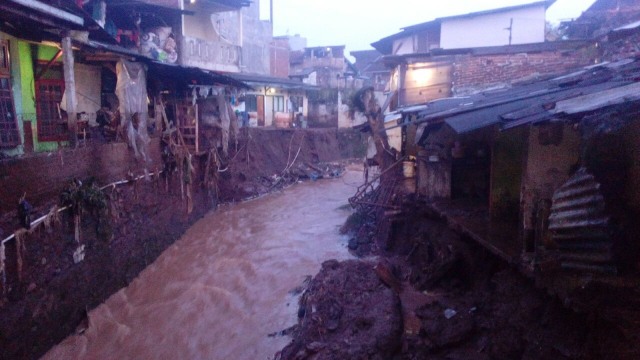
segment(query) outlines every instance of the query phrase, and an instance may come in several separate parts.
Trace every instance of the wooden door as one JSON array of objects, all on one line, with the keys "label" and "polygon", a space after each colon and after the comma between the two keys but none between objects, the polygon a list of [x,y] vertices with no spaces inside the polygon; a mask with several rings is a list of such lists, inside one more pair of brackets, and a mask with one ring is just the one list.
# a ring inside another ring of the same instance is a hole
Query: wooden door
[{"label": "wooden door", "polygon": [[257,107],[258,125],[264,127],[265,125],[265,115],[264,96],[259,94],[256,98]]}]

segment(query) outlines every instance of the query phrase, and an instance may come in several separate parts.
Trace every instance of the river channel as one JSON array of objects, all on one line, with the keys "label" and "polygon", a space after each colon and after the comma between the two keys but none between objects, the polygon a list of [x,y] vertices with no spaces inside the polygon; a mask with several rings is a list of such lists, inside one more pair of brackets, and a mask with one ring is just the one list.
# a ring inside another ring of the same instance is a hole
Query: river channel
[{"label": "river channel", "polygon": [[362,181],[362,173],[352,168],[341,178],[297,184],[283,191],[252,201],[224,206],[202,218],[127,287],[114,294],[104,303],[89,313],[89,327],[83,334],[71,336],[48,352],[42,359],[223,359],[246,360],[269,359],[291,340],[287,336],[267,336],[297,323],[297,297],[291,291],[302,284],[306,276],[316,274],[324,260],[349,258],[346,239],[339,234],[339,228],[351,212],[345,205]]}]

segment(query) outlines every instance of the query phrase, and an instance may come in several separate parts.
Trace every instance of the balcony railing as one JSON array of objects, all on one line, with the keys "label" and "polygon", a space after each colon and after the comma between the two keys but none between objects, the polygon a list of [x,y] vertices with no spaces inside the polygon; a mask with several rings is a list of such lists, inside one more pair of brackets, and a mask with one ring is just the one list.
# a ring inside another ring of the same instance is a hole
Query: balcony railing
[{"label": "balcony railing", "polygon": [[183,36],[181,40],[182,58],[182,65],[199,67],[212,70],[227,71],[239,71],[241,56],[241,47],[218,41],[211,41],[187,36]]}]

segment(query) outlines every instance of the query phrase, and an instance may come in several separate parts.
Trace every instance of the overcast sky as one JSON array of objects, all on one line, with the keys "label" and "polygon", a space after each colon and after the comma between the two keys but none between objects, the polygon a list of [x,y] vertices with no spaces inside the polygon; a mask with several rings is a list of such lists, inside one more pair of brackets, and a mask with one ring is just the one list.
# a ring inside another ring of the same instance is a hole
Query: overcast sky
[{"label": "overcast sky", "polygon": [[[397,32],[403,27],[432,20],[438,17],[448,16],[496,8],[535,2],[535,0],[369,0],[273,0],[274,12],[274,35],[292,35],[299,34],[308,39],[308,46],[347,45],[347,51],[371,49],[370,43]],[[576,18],[596,0],[558,0],[547,12],[547,21]],[[269,0],[261,0],[262,13],[268,18]]]}]

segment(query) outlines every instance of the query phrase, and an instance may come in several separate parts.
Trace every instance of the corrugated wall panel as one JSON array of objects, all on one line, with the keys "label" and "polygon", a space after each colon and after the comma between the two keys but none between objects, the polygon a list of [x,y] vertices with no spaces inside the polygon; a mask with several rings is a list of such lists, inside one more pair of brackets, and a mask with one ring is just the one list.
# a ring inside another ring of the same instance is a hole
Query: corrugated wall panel
[{"label": "corrugated wall panel", "polygon": [[616,272],[613,259],[612,246],[609,229],[609,219],[605,211],[605,200],[600,191],[601,186],[585,168],[581,168],[561,187],[554,193],[549,222],[549,228],[552,238],[557,245],[561,253],[561,264],[563,268],[582,271]]}]

